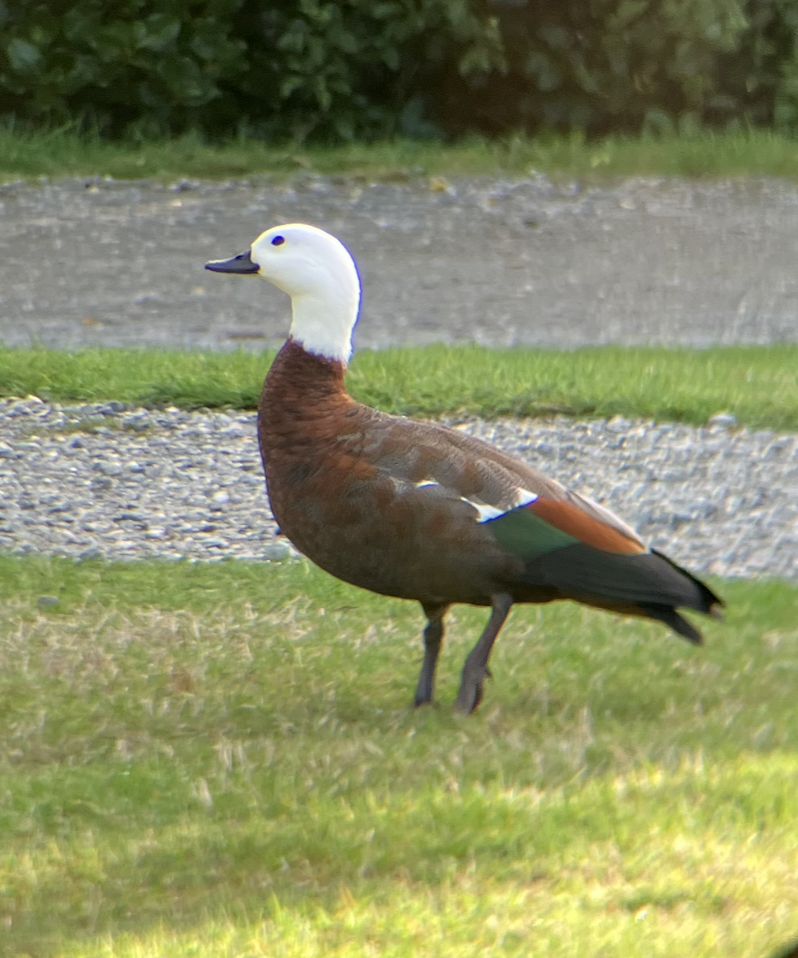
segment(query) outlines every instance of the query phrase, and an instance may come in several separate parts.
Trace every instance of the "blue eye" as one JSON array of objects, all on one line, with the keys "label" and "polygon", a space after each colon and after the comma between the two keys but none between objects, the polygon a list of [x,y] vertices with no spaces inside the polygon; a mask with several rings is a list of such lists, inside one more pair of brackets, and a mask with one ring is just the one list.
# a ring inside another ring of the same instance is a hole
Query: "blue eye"
[{"label": "blue eye", "polygon": [[278,235],[273,238],[271,242],[273,246],[279,246],[285,244],[285,239],[282,235]]}]

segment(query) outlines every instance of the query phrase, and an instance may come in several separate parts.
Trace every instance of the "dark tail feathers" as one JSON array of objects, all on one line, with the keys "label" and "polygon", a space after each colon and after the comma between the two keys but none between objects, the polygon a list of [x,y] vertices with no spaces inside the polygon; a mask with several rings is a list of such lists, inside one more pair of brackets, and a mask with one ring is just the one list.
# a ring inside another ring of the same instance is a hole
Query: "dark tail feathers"
[{"label": "dark tail feathers", "polygon": [[687,640],[695,644],[702,644],[702,634],[675,610],[682,607],[718,618],[722,617],[720,609],[724,601],[697,578],[660,553],[626,554],[611,553],[578,543],[557,549],[527,563],[523,583],[533,587],[544,587],[560,598],[567,598],[625,614],[634,614],[661,621]]},{"label": "dark tail feathers", "polygon": [[651,553],[662,559],[682,575],[691,581],[698,589],[701,601],[699,605],[689,606],[695,610],[719,619],[723,618],[722,608],[725,604],[724,600],[716,594],[700,580],[674,562],[662,553],[652,549]]}]

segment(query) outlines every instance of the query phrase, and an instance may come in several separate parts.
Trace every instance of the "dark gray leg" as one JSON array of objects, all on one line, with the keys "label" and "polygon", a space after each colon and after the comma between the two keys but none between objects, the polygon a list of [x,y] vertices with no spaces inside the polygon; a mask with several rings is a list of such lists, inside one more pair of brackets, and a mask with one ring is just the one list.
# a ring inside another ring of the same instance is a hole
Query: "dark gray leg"
[{"label": "dark gray leg", "polygon": [[449,606],[430,607],[422,605],[428,621],[423,633],[425,650],[423,662],[413,704],[417,707],[431,702],[433,697],[436,667],[443,636],[443,618]]},{"label": "dark gray leg", "polygon": [[480,638],[468,656],[463,669],[460,689],[454,707],[463,713],[470,714],[476,709],[482,698],[482,687],[484,679],[488,676],[487,663],[495,640],[508,615],[513,602],[512,596],[505,594],[500,594],[492,596],[492,614]]}]

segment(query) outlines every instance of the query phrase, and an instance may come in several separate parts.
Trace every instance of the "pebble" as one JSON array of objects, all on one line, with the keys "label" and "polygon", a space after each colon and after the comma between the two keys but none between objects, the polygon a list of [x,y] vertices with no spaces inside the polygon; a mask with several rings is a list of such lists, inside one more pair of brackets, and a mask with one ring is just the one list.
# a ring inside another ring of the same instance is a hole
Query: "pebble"
[{"label": "pebble", "polygon": [[[117,402],[66,406],[29,398],[0,400],[0,551],[113,559],[156,558],[273,560],[297,554],[278,531],[269,509],[260,461],[254,412],[189,412],[174,408],[144,410]],[[473,420],[452,424],[530,462],[565,484],[601,502],[633,525],[650,544],[696,572],[739,577],[779,577],[798,581],[798,435],[739,429],[724,418],[702,428],[619,418],[608,420]]]}]

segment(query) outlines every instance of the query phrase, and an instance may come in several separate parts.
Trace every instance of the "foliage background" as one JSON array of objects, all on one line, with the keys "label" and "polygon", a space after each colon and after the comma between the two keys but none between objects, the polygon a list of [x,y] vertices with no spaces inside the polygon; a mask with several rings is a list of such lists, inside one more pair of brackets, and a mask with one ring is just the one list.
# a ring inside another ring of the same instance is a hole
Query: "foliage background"
[{"label": "foliage background", "polygon": [[338,141],[400,135],[439,137],[465,134],[580,130],[592,134],[755,125],[791,132],[798,127],[798,0],[511,0],[112,0],[0,0],[0,117],[6,124],[35,126],[77,123],[105,134],[145,139],[196,130],[211,138],[245,134],[269,139]]}]

